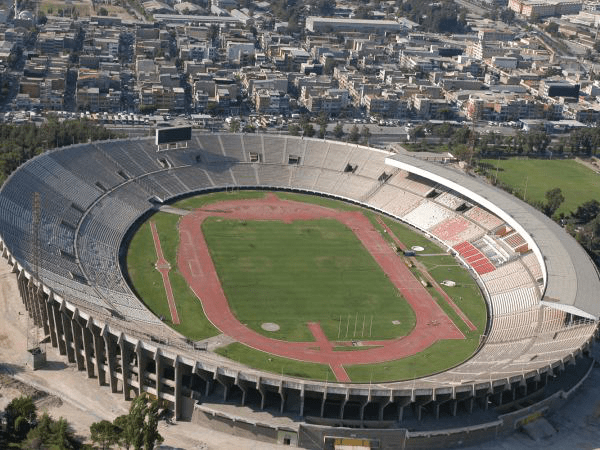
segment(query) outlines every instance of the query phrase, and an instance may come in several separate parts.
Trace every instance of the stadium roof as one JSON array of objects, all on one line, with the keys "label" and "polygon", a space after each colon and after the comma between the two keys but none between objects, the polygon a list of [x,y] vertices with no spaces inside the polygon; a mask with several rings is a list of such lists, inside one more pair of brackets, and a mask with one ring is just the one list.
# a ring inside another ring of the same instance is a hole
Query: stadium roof
[{"label": "stadium roof", "polygon": [[488,184],[473,176],[469,176],[456,170],[415,158],[405,154],[397,154],[386,159],[386,164],[397,167],[412,173],[423,176],[463,194],[499,216],[522,235],[533,249],[541,263],[545,281],[545,290],[542,300],[542,304],[584,317],[596,320],[600,317],[600,278],[597,268],[589,256],[579,244],[555,222],[528,204],[507,193]]}]

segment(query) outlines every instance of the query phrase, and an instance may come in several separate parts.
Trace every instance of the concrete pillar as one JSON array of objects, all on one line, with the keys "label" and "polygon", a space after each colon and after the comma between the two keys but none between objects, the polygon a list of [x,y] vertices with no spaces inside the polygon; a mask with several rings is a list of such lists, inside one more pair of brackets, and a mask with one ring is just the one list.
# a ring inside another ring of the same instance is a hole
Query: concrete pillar
[{"label": "concrete pillar", "polygon": [[321,418],[324,417],[324,412],[327,395],[327,388],[324,389],[326,390],[324,390],[321,404],[320,415]]},{"label": "concrete pillar", "polygon": [[157,348],[157,349],[154,355],[156,374],[156,386],[155,384],[157,398],[160,398],[161,386],[162,382],[161,377],[162,379],[162,357],[160,349]]},{"label": "concrete pillar", "polygon": [[73,347],[73,338],[72,336],[70,320],[66,312],[66,305],[64,300],[60,307],[60,316],[62,323],[63,332],[68,361],[71,363],[75,363],[75,353]]},{"label": "concrete pillar", "polygon": [[42,320],[39,309],[39,305],[36,299],[37,288],[31,278],[29,282],[27,291],[29,300],[29,304],[31,309],[33,320],[33,324],[38,327],[41,327]]},{"label": "concrete pillar", "polygon": [[77,370],[84,370],[84,358],[81,353],[82,345],[82,328],[78,320],[79,318],[79,313],[78,309],[75,309],[71,322],[71,332],[73,337],[74,351],[75,360],[77,364]]},{"label": "concrete pillar", "polygon": [[139,386],[139,390],[138,394],[141,395],[144,391],[146,377],[145,372],[146,372],[147,360],[145,353],[140,341],[138,341],[135,349],[137,357],[138,382]]},{"label": "concrete pillar", "polygon": [[27,288],[27,283],[26,278],[23,271],[22,271],[18,274],[17,279],[17,283],[22,302],[25,306],[27,313],[30,314],[30,312],[29,303],[26,286]]},{"label": "concrete pillar", "polygon": [[100,386],[106,385],[106,377],[104,365],[104,356],[105,354],[104,341],[98,329],[94,327],[91,319],[87,322],[87,327],[90,331],[92,336],[94,349],[96,374],[98,378],[98,382]]},{"label": "concrete pillar", "polygon": [[281,380],[280,383],[278,391],[280,396],[281,401],[280,406],[280,414],[283,414],[285,406],[286,398],[285,388],[283,386],[283,380]]},{"label": "concrete pillar", "polygon": [[54,300],[51,304],[52,315],[52,319],[54,323],[54,327],[56,331],[56,336],[60,355],[65,355],[67,354],[65,338],[64,337],[63,327],[61,314],[58,303]]},{"label": "concrete pillar", "polygon": [[349,399],[349,390],[346,390],[346,393],[344,398],[341,403],[340,408],[340,419],[343,420],[344,413],[345,407]]},{"label": "concrete pillar", "polygon": [[451,413],[453,417],[456,417],[457,413],[458,401],[455,399],[453,399],[451,405]]},{"label": "concrete pillar", "polygon": [[130,375],[130,353],[127,347],[127,344],[123,333],[121,333],[118,339],[118,344],[120,348],[121,356],[121,363],[122,385],[123,389],[122,390],[123,396],[126,401],[130,400],[130,385],[129,381]]},{"label": "concrete pillar", "polygon": [[179,359],[179,357],[176,357],[174,363],[174,379],[175,383],[174,394],[175,399],[174,410],[175,420],[179,420],[181,418],[182,406],[182,398],[181,389],[183,370],[183,365]]},{"label": "concrete pillar", "polygon": [[300,403],[299,414],[302,418],[304,416],[305,398],[305,385],[303,384],[301,385],[300,396]]},{"label": "concrete pillar", "polygon": [[106,360],[108,368],[108,374],[111,391],[112,393],[116,393],[118,391],[117,384],[117,378],[115,377],[116,363],[115,359],[116,355],[116,346],[114,340],[108,331],[107,327],[105,326],[102,332],[102,336],[104,340],[105,348],[105,352]]},{"label": "concrete pillar", "polygon": [[260,409],[263,410],[265,406],[266,400],[266,393],[264,387],[262,383],[261,377],[259,377],[256,384],[256,387],[261,396],[261,400]]},{"label": "concrete pillar", "polygon": [[37,291],[36,299],[38,304],[38,307],[42,321],[42,325],[44,332],[45,337],[50,334],[50,330],[49,326],[48,317],[45,304],[45,294],[41,285],[40,285]]},{"label": "concrete pillar", "polygon": [[93,339],[92,335],[90,331],[87,327],[80,326],[82,335],[83,342],[84,358],[85,369],[87,373],[88,378],[94,378],[94,368],[93,353],[94,355],[93,346]]},{"label": "concrete pillar", "polygon": [[48,320],[50,334],[50,338],[52,347],[56,348],[58,347],[58,343],[56,331],[56,327],[54,322],[54,318],[52,308],[52,303],[54,303],[53,295],[51,292],[45,302],[46,313]]}]

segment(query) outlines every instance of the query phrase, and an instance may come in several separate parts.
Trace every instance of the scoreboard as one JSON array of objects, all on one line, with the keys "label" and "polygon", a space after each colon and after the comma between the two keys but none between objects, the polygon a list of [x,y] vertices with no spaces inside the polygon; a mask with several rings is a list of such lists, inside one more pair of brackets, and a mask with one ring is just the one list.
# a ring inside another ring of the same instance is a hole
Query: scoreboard
[{"label": "scoreboard", "polygon": [[185,127],[176,127],[160,128],[156,129],[155,139],[155,144],[159,145],[191,140],[192,134],[192,127],[187,126]]}]

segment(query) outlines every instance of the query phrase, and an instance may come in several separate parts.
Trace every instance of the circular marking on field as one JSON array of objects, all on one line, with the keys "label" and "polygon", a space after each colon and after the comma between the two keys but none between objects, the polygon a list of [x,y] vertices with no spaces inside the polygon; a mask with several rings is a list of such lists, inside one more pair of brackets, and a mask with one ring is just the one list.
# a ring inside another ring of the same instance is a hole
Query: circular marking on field
[{"label": "circular marking on field", "polygon": [[278,324],[269,322],[267,322],[261,324],[261,328],[266,331],[273,332],[278,331],[280,330],[280,326]]},{"label": "circular marking on field", "polygon": [[411,248],[413,251],[420,252],[425,250],[424,247],[420,246],[412,246]]}]

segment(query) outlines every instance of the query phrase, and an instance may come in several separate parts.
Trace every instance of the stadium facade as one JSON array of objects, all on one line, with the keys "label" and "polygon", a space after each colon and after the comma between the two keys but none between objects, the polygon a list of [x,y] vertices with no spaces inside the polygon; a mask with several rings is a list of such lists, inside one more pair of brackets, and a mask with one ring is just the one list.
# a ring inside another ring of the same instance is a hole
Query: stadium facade
[{"label": "stadium facade", "polygon": [[[330,447],[341,437],[366,439],[373,447],[398,448],[445,446],[471,443],[510,431],[536,413],[561,404],[592,367],[588,353],[598,327],[600,282],[596,268],[582,248],[560,227],[527,204],[459,171],[395,153],[337,142],[282,136],[230,134],[194,134],[188,148],[159,152],[151,139],[110,141],[77,145],[50,151],[27,162],[11,175],[0,191],[0,248],[15,272],[24,304],[53,347],[90,377],[127,399],[145,391],[169,402],[177,418],[194,420],[254,438],[289,443],[313,448]],[[150,312],[134,294],[122,269],[127,242],[141,222],[165,202],[190,194],[240,188],[289,190],[333,197],[363,205],[409,224],[446,247],[469,269],[486,298],[490,319],[477,353],[467,361],[445,372],[405,382],[350,384],[306,380],[257,371],[201,349],[169,328]],[[279,425],[243,419],[207,407],[216,401],[247,406],[278,416],[295,416],[294,425]],[[32,196],[38,191],[42,202],[38,246],[32,245]]]}]

